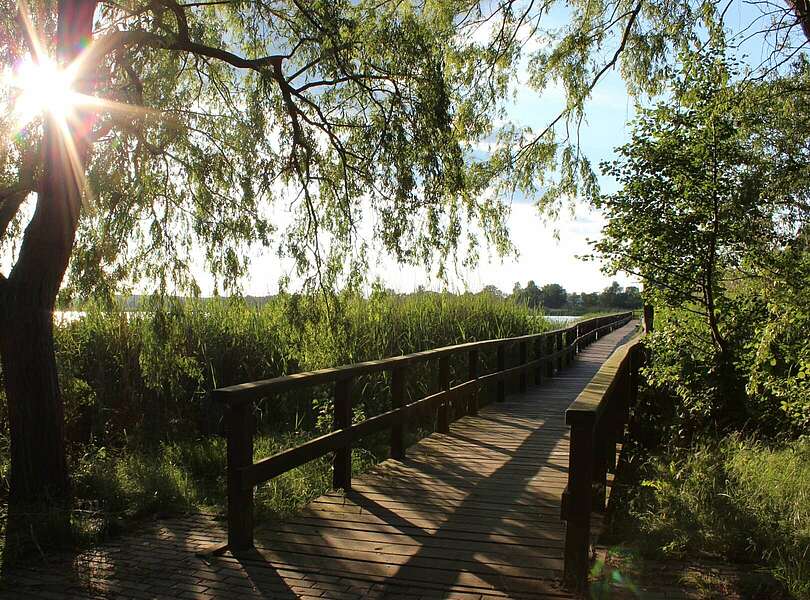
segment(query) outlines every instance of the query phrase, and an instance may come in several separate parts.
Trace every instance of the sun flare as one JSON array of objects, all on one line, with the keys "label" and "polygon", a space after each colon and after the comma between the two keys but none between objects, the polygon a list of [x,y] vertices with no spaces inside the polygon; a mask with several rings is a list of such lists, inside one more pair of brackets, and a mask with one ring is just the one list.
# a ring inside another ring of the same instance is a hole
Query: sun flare
[{"label": "sun flare", "polygon": [[37,117],[49,114],[61,121],[67,119],[72,110],[82,102],[82,96],[73,89],[74,77],[70,70],[61,68],[55,61],[45,56],[36,60],[28,55],[14,70],[11,76],[10,85],[14,94],[13,115],[18,127],[24,127]]}]

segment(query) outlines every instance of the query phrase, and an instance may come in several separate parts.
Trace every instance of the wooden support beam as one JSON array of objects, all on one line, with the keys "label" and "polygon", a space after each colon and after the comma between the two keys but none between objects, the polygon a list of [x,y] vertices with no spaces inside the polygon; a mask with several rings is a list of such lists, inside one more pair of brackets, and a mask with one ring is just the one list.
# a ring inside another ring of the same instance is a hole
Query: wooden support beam
[{"label": "wooden support beam", "polygon": [[[497,348],[497,364],[496,368],[498,372],[505,371],[505,344],[500,344]],[[505,400],[505,377],[499,377],[497,383],[497,387],[496,402],[502,402]]]},{"label": "wooden support beam", "polygon": [[654,329],[654,309],[652,305],[645,304],[643,308],[643,312],[644,330],[647,334],[651,333]]},{"label": "wooden support beam", "polygon": [[[450,389],[450,379],[449,356],[442,356],[439,360],[439,391],[446,391]],[[438,408],[437,427],[437,431],[441,433],[449,433],[449,400],[443,400]]]},{"label": "wooden support beam", "polygon": [[[479,352],[477,348],[469,350],[468,357],[468,378],[472,381],[478,379],[478,372]],[[470,415],[478,415],[478,389],[474,386],[470,392],[468,400],[468,410]]]},{"label": "wooden support beam", "polygon": [[582,589],[586,583],[589,566],[591,494],[591,486],[593,467],[593,423],[582,422],[571,425],[571,431],[569,453],[569,481],[565,496],[565,513],[566,525],[564,555],[564,582],[575,589]]},{"label": "wooden support beam", "polygon": [[[352,417],[352,407],[351,396],[352,378],[345,378],[336,381],[334,391],[334,430],[348,429],[351,425]],[[334,458],[333,475],[333,488],[347,490],[351,490],[351,472],[352,468],[351,453],[351,442],[336,450]]]},{"label": "wooden support beam", "polygon": [[[405,381],[405,372],[404,368],[394,368],[391,373],[391,406],[392,410],[400,408],[404,405]],[[405,420],[399,420],[391,429],[391,449],[390,453],[391,457],[397,460],[403,460],[405,456],[404,436],[405,424]]]},{"label": "wooden support beam", "polygon": [[254,409],[252,404],[237,404],[226,406],[227,449],[227,495],[228,547],[233,553],[253,548],[254,511],[253,500],[253,488],[244,489],[241,479],[241,469],[253,464]]},{"label": "wooden support beam", "polygon": [[[524,340],[519,343],[519,364],[524,366],[527,362],[528,358],[527,359],[528,352],[527,341]],[[525,393],[527,390],[527,373],[525,369],[520,372],[519,379],[519,387],[520,393]]]},{"label": "wooden support beam", "polygon": [[542,338],[536,338],[533,342],[534,357],[536,361],[540,361],[535,369],[535,375],[534,379],[535,385],[539,385],[542,383],[543,371],[544,366],[541,360],[543,355],[543,349]]}]

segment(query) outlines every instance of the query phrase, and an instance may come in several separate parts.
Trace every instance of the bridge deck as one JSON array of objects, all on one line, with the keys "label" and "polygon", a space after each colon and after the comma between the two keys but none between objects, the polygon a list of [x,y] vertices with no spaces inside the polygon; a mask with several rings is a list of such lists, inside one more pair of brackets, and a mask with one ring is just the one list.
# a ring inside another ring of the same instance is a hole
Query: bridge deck
[{"label": "bridge deck", "polygon": [[563,412],[615,348],[637,327],[633,322],[597,341],[578,356],[573,366],[525,394],[508,397],[505,402],[486,406],[477,417],[465,417],[453,423],[448,435],[433,434],[409,448],[405,462],[389,460],[354,480],[353,490],[345,495],[336,491],[320,497],[290,520],[262,524],[256,533],[257,550],[246,555],[201,559],[193,553],[225,538],[222,523],[207,514],[160,521],[150,528],[76,557],[70,564],[29,570],[17,574],[12,594],[16,598],[307,598],[357,599],[364,598],[570,598],[560,587],[564,527],[559,518],[560,496],[567,478],[568,438]]}]

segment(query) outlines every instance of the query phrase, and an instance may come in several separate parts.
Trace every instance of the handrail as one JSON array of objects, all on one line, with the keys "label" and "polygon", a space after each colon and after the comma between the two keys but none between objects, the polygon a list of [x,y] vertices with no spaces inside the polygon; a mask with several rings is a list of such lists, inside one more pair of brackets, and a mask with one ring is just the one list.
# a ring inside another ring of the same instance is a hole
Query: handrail
[{"label": "handrail", "polygon": [[[212,397],[216,400],[232,403],[260,399],[264,394],[286,392],[299,387],[331,383],[349,376],[354,377],[384,371],[392,368],[403,367],[419,362],[424,362],[466,350],[484,349],[506,343],[527,342],[569,332],[590,323],[611,317],[619,316],[624,317],[633,313],[620,313],[581,321],[569,327],[508,338],[498,338],[443,347],[392,357],[282,376],[264,380],[239,384],[213,390]],[[586,335],[579,335],[572,343],[580,342]]]},{"label": "handrail", "polygon": [[569,586],[581,589],[587,584],[590,542],[590,516],[592,511],[604,512],[606,505],[607,473],[615,469],[617,441],[621,438],[630,408],[635,403],[638,387],[638,370],[644,358],[641,334],[616,349],[566,411],[566,423],[571,429],[569,449],[568,481],[562,497],[561,515],[566,524],[564,563],[564,579]]},{"label": "handrail", "polygon": [[[347,489],[351,488],[351,446],[357,439],[388,429],[391,433],[391,457],[397,459],[405,457],[404,428],[417,414],[435,410],[437,415],[437,432],[448,433],[450,421],[460,412],[477,414],[479,389],[491,380],[497,382],[496,401],[505,399],[505,379],[517,374],[521,391],[526,391],[528,370],[535,369],[535,383],[540,383],[543,376],[550,377],[572,361],[576,353],[606,332],[626,324],[633,316],[629,312],[597,317],[575,323],[568,327],[535,334],[465,343],[405,355],[240,384],[214,390],[211,396],[225,405],[227,438],[228,544],[217,549],[243,550],[253,546],[253,487],[305,463],[334,452],[333,487]],[[334,431],[253,463],[254,418],[251,401],[297,388],[334,383]],[[358,423],[351,423],[352,406],[351,389],[353,380],[358,376],[390,370],[392,409]],[[406,367],[438,359],[439,391],[405,405],[404,394]],[[469,356],[467,380],[451,387],[449,360],[451,356],[465,351]],[[479,374],[479,351],[488,348],[497,349],[497,368],[491,373]],[[506,346],[519,345],[519,364],[506,367]],[[529,359],[529,342],[533,342],[533,358]]]}]

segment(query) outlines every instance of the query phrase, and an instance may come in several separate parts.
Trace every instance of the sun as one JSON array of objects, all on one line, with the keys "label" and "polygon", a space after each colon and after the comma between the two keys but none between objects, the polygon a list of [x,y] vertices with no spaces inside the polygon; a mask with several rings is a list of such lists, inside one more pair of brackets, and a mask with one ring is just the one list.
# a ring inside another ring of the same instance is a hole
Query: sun
[{"label": "sun", "polygon": [[14,120],[19,128],[23,128],[39,116],[50,115],[60,121],[66,120],[74,109],[82,103],[83,95],[75,91],[73,87],[75,77],[71,69],[61,68],[51,57],[41,56],[36,60],[29,55],[18,64],[11,74],[9,83],[14,99],[13,110]]}]

